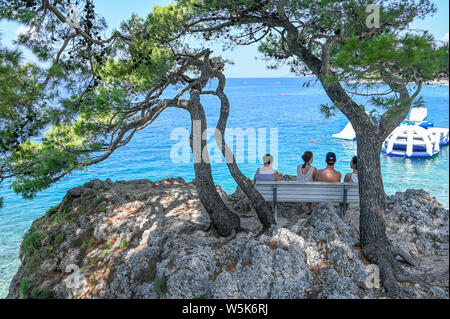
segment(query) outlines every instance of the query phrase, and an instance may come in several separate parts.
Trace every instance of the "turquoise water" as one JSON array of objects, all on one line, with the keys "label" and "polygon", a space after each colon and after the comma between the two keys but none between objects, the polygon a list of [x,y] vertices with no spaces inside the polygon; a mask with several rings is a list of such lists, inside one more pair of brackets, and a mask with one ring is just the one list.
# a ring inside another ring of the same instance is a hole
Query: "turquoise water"
[{"label": "turquoise water", "polygon": [[[349,172],[349,161],[356,153],[356,142],[333,139],[331,135],[343,129],[347,123],[346,117],[339,115],[332,119],[325,119],[319,112],[320,104],[329,102],[321,87],[317,85],[309,88],[302,88],[303,79],[288,78],[274,79],[228,79],[227,92],[232,106],[228,127],[233,128],[278,128],[278,155],[276,159],[279,171],[284,174],[295,174],[302,153],[306,150],[312,150],[315,155],[314,166],[322,168],[327,151],[335,151],[338,161],[335,168],[343,172]],[[170,150],[179,141],[170,139],[172,128],[179,127],[189,129],[190,121],[186,111],[174,109],[167,109],[154,124],[138,134],[130,144],[113,154],[107,161],[82,172],[70,176],[39,195],[33,201],[21,199],[5,184],[0,190],[0,194],[4,199],[4,204],[0,211],[0,298],[6,296],[10,281],[19,266],[18,252],[22,237],[34,220],[45,214],[47,209],[59,203],[67,190],[80,185],[94,178],[118,180],[126,180],[147,178],[155,181],[171,176],[181,176],[190,182],[194,175],[192,165],[187,163],[176,164],[171,161]],[[424,188],[448,208],[449,184],[449,147],[444,147],[439,155],[432,159],[411,160],[380,155],[386,192],[390,194],[410,188]],[[424,87],[423,92],[429,114],[428,119],[434,123],[436,127],[449,127],[449,94],[448,87]],[[214,163],[213,172],[216,183],[221,185],[226,192],[234,192],[235,184],[224,163]],[[219,104],[212,97],[204,99],[209,126],[215,126],[218,116]],[[242,171],[251,178],[260,163],[250,163],[246,162],[239,165]],[[266,136],[269,140],[269,129]]]}]

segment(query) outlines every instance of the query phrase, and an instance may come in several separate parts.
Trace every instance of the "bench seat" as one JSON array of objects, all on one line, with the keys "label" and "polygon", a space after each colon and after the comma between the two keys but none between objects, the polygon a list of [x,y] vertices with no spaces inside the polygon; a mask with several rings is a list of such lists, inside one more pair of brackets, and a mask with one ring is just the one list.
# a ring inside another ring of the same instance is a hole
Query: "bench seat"
[{"label": "bench seat", "polygon": [[256,183],[255,187],[261,194],[266,201],[270,202],[274,202],[274,208],[275,218],[277,221],[277,207],[276,203],[281,202],[290,202],[299,203],[303,202],[307,203],[320,202],[324,202],[341,203],[341,216],[343,217],[345,213],[345,207],[347,203],[352,204],[359,204],[359,186],[355,183],[337,183],[315,182],[304,183],[293,181],[273,181],[265,182],[261,181]]}]

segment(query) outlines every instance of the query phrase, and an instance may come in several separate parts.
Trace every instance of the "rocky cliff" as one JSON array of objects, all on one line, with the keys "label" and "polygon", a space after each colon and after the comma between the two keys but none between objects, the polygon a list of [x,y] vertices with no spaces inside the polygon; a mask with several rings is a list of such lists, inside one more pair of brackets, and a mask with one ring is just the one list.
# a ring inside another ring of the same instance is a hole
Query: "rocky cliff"
[{"label": "rocky cliff", "polygon": [[[219,237],[211,227],[210,220],[198,199],[194,185],[179,178],[170,178],[157,182],[146,180],[119,182],[94,180],[69,191],[61,203],[35,222],[25,236],[20,250],[21,266],[11,283],[8,298],[385,298],[384,288],[376,288],[376,280],[368,280],[374,270],[363,257],[359,245],[358,223],[359,209],[351,207],[344,221],[338,217],[336,207],[328,203],[317,204],[309,217],[301,204],[283,204],[280,210],[280,225],[272,227],[266,234],[256,237],[261,227],[245,196],[238,190],[229,196],[218,188],[224,199],[240,216],[245,232],[226,238]],[[448,298],[448,274],[449,212],[424,191],[410,190],[387,197],[388,211],[386,217],[389,237],[397,245],[411,253],[419,262],[419,268],[412,272],[446,274],[440,281],[410,285],[411,298]]]}]

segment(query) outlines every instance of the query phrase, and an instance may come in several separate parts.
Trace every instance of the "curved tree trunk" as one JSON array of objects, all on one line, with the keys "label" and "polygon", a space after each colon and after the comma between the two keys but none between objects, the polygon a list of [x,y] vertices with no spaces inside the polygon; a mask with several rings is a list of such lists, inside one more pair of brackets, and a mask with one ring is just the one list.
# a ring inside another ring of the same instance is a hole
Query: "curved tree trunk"
[{"label": "curved tree trunk", "polygon": [[249,199],[253,208],[254,208],[261,223],[264,229],[268,228],[273,224],[275,224],[275,219],[271,209],[260,193],[255,189],[253,183],[240,170],[237,164],[233,153],[226,143],[225,138],[225,131],[229,115],[230,106],[228,98],[224,92],[225,82],[225,76],[221,75],[219,77],[219,84],[216,91],[216,94],[219,98],[221,102],[220,116],[216,127],[215,140],[222,153],[225,158],[227,166],[232,176],[238,185]]},{"label": "curved tree trunk", "polygon": [[197,92],[193,93],[190,105],[188,109],[191,119],[191,129],[190,144],[194,159],[195,180],[194,181],[200,200],[211,219],[220,236],[227,236],[233,233],[233,231],[237,232],[241,230],[239,217],[225,204],[216,189],[211,171],[211,166],[207,149],[206,141],[202,137],[202,133],[207,128],[206,117]]}]

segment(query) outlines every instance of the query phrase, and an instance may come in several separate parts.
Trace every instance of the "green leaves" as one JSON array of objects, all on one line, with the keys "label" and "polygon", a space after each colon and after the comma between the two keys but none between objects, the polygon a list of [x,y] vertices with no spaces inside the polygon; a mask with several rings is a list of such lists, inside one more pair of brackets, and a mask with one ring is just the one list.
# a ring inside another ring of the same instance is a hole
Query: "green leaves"
[{"label": "green leaves", "polygon": [[37,7],[37,1],[32,1],[10,0],[0,0],[0,20],[4,19],[17,21],[25,24],[30,22],[35,16],[35,11]]},{"label": "green leaves", "polygon": [[76,32],[60,19],[58,14],[66,15],[63,2],[52,2],[46,10],[39,8],[27,19],[20,13],[31,9],[21,1],[8,0],[13,10],[2,9],[0,18],[7,18],[26,24],[27,30],[33,30],[20,37],[18,43],[30,49],[45,67],[22,62],[20,51],[0,49],[0,140],[1,144],[0,171],[0,182],[11,177],[13,189],[27,198],[32,198],[40,191],[75,171],[107,159],[112,152],[128,143],[138,129],[142,129],[158,116],[163,109],[158,110],[158,99],[170,84],[186,83],[186,77],[180,77],[185,72],[199,71],[192,65],[184,65],[186,56],[196,54],[177,38],[189,19],[191,9],[173,5],[154,8],[153,12],[143,17],[135,15],[122,23],[119,31],[115,30],[109,39],[99,35],[106,27],[105,21],[93,13],[94,8],[90,0],[80,1],[79,6],[85,3],[86,14],[81,14],[80,29]]},{"label": "green leaves", "polygon": [[38,81],[41,75],[41,69],[34,65],[30,64],[21,64],[21,53],[16,50],[10,50],[0,46],[0,151],[0,155],[4,154],[8,152],[22,141],[34,135],[46,124],[45,111],[41,108],[44,102],[44,94]]},{"label": "green leaves", "polygon": [[427,34],[416,34],[408,33],[401,35],[396,35],[388,33],[374,36],[366,39],[359,39],[354,36],[345,39],[341,44],[337,44],[333,52],[332,64],[335,69],[340,70],[339,75],[343,78],[353,77],[355,79],[369,78],[375,81],[379,80],[385,82],[390,79],[392,82],[401,81],[405,83],[412,82],[427,81],[443,75],[448,71],[448,46],[437,48],[434,39]]},{"label": "green leaves", "polygon": [[[117,42],[114,47],[113,54],[105,58],[102,64],[96,63],[94,69],[96,74],[105,82],[113,86],[121,86],[123,89],[133,87],[127,92],[137,94],[142,93],[150,89],[159,83],[176,65],[176,59],[174,50],[168,44],[169,40],[176,38],[187,18],[187,10],[181,8],[173,5],[162,7],[154,7],[153,12],[144,19],[135,15],[121,24],[121,31],[129,36],[133,39],[128,42]],[[173,41],[171,45],[182,49],[182,46]]]},{"label": "green leaves", "polygon": [[21,150],[14,153],[12,157],[15,166],[16,180],[13,181],[12,186],[14,191],[21,194],[26,198],[33,198],[37,192],[46,188],[52,184],[53,180],[57,178],[61,172],[68,172],[72,169],[77,168],[76,155],[61,149],[52,144],[46,143],[39,144],[34,142],[29,142],[21,144]]}]

